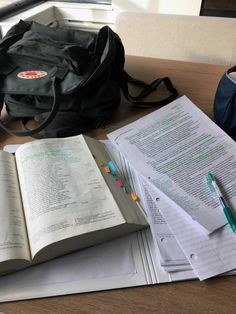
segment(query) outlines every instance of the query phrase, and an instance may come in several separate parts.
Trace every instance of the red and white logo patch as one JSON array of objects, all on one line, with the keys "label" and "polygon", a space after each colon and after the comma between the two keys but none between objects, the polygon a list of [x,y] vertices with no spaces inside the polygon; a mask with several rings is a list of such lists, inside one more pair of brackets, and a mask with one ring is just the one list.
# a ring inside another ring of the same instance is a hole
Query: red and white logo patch
[{"label": "red and white logo patch", "polygon": [[45,76],[47,76],[48,73],[44,71],[34,70],[30,71],[26,71],[20,72],[17,74],[17,78],[18,77],[22,79],[36,79],[41,78]]}]

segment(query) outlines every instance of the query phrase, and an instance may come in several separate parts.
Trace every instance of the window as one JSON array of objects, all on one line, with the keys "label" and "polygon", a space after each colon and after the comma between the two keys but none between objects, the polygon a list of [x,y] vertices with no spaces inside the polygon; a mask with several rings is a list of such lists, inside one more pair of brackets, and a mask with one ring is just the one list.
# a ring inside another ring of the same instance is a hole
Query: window
[{"label": "window", "polygon": [[[33,20],[42,24],[49,25],[62,25],[68,27],[74,28],[87,29],[96,31],[105,25],[109,25],[112,29],[114,25],[116,13],[112,5],[111,0],[103,0],[96,1],[92,0],[68,1],[45,1],[25,0],[19,1],[9,1],[10,3],[0,9],[0,30],[1,34],[0,37],[4,36],[7,32],[14,24],[18,23],[20,19],[25,20]],[[21,10],[16,11],[16,7]]]},{"label": "window", "polygon": [[[48,2],[45,0],[1,0],[0,3],[0,19],[5,18],[20,12],[24,11],[24,10],[37,5],[44,2]],[[95,3],[104,4],[111,4],[111,0],[59,0],[55,0],[51,2],[60,2],[81,3],[92,3],[97,4]]]},{"label": "window", "polygon": [[20,12],[26,9],[27,8],[37,5],[40,3],[45,2],[41,0],[12,0],[1,0],[0,3],[0,19],[5,18],[12,15],[12,14],[16,14],[16,12]]}]

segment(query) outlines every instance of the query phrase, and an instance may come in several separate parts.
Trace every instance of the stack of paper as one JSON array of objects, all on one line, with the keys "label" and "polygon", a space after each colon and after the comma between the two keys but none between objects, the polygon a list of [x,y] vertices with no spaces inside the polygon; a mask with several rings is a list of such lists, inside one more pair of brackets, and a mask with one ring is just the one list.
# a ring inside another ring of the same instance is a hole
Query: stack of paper
[{"label": "stack of paper", "polygon": [[[232,270],[236,267],[236,235],[231,230],[224,215],[218,199],[208,188],[206,178],[209,171],[215,175],[224,189],[225,196],[232,208],[236,209],[236,143],[218,127],[186,97],[182,97],[170,104],[108,135],[112,143],[137,171],[145,197],[145,203],[150,220],[152,230],[158,234],[156,238],[163,266],[168,270],[169,265],[164,263],[174,251],[173,245],[176,249],[176,256],[170,260],[181,261],[180,265],[188,267],[183,256],[185,256],[196,274],[201,280]],[[175,240],[171,240],[172,244],[165,253],[163,246],[165,240],[174,236]],[[184,254],[180,255],[181,249]]]},{"label": "stack of paper", "polygon": [[223,188],[224,195],[236,214],[236,144],[185,96],[170,104],[108,135],[110,142],[105,143],[108,152],[117,165],[125,179],[130,182],[132,188],[140,197],[140,202],[146,212],[151,227],[115,240],[68,255],[0,278],[0,302],[49,296],[151,284],[198,278],[202,280],[224,273],[234,274],[236,266],[236,235],[231,230],[223,214],[217,198],[208,188],[205,177],[209,171],[215,175]]},{"label": "stack of paper", "polygon": [[142,206],[145,210],[147,215],[150,226],[155,247],[158,260],[165,271],[170,272],[182,271],[193,269],[184,254],[175,237],[171,231],[162,214],[158,204],[154,201],[144,184],[144,183],[141,177],[138,173],[115,147],[110,141],[104,141],[107,150],[114,161],[119,168],[125,179],[132,187],[136,194],[140,196],[140,202]]}]

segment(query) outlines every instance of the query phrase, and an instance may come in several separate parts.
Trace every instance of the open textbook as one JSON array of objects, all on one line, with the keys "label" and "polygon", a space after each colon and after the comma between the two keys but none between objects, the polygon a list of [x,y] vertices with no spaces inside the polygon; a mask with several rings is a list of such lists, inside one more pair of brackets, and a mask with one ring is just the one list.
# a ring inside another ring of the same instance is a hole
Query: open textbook
[{"label": "open textbook", "polygon": [[[185,259],[181,268],[181,259],[184,254],[179,248],[176,248],[177,243],[163,223],[163,219],[160,220],[152,217],[158,215],[157,210],[153,205],[151,210],[147,205],[146,209],[150,225],[154,226],[151,231],[149,227],[107,242],[66,255],[41,264],[35,265],[31,267],[0,277],[0,302],[53,296],[92,291],[120,288],[169,282],[192,279],[196,279],[196,276],[192,270],[190,264],[187,265]],[[109,141],[102,141],[102,143],[121,173],[122,178],[128,182],[137,195],[139,195],[141,204],[145,206],[150,202],[143,204],[142,200],[145,196],[139,183],[138,174],[115,148]],[[162,237],[166,237],[166,241],[161,241]],[[160,266],[163,260],[165,267]],[[161,243],[161,247],[157,248],[157,244]],[[162,230],[158,229],[162,226]],[[164,270],[168,267],[168,271]]]},{"label": "open textbook", "polygon": [[38,140],[21,145],[17,150],[14,156],[8,152],[0,151],[0,177],[1,187],[0,194],[1,202],[0,213],[1,217],[0,240],[0,273],[6,273],[54,258],[58,256],[120,236],[147,226],[147,221],[141,208],[137,202],[133,201],[128,193],[124,193],[122,189],[117,185],[116,180],[97,164],[97,160],[102,160],[105,164],[111,160],[99,141],[80,135],[68,138]]}]

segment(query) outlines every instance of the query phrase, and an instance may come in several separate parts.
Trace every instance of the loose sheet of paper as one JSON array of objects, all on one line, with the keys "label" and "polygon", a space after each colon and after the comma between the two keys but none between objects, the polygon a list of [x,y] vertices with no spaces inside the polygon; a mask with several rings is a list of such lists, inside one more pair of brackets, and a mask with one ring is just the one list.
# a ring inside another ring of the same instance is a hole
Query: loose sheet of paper
[{"label": "loose sheet of paper", "polygon": [[223,214],[217,198],[214,197],[208,188],[206,180],[206,176],[209,170],[216,176],[224,190],[225,196],[232,206],[236,208],[236,146],[234,141],[219,128],[199,109],[190,101],[187,97],[183,96],[170,104],[128,125],[109,134],[108,137],[122,154],[129,160],[138,172],[139,172],[163,192],[173,200],[193,219],[206,229],[209,233],[226,224],[226,220]]},{"label": "loose sheet of paper", "polygon": [[179,243],[199,279],[203,280],[234,269],[236,268],[236,235],[231,230],[228,224],[215,232],[209,235],[199,232],[199,228],[194,224],[189,223],[189,219],[178,210],[176,204],[168,198],[159,190],[148,182],[144,177],[143,180],[143,184],[147,186],[154,200],[161,195],[160,202],[161,209],[166,221]]},{"label": "loose sheet of paper", "polygon": [[[171,231],[162,214],[161,213],[159,204],[160,200],[160,196],[156,198],[156,203],[152,198],[147,188],[143,186],[143,191],[142,196],[146,205],[145,206],[149,219],[149,221],[153,236],[157,245],[161,259],[161,265],[165,267],[166,270],[170,270],[175,271],[182,269],[191,269],[187,260],[174,235]],[[182,267],[177,267],[177,265],[182,265]],[[172,266],[173,267],[167,267]]]}]

